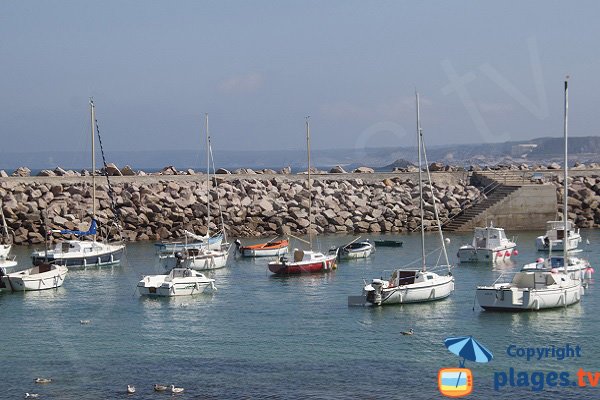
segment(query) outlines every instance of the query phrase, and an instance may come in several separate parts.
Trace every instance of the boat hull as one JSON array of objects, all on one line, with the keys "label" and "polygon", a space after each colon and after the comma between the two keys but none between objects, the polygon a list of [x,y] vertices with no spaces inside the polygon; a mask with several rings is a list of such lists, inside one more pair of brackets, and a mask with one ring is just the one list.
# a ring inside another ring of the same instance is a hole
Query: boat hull
[{"label": "boat hull", "polygon": [[458,251],[458,257],[461,263],[487,263],[504,262],[509,261],[516,246],[497,249],[474,248],[473,246],[461,246]]},{"label": "boat hull", "polygon": [[[564,243],[563,239],[551,240],[546,237],[548,236],[540,236],[536,238],[536,247],[538,251],[550,251],[551,248],[553,252],[563,251],[563,247]],[[578,234],[570,234],[568,241],[568,251],[575,250],[577,249],[581,240],[581,236]]]},{"label": "boat hull", "polygon": [[70,254],[67,252],[51,252],[37,251],[32,254],[32,259],[33,265],[38,265],[46,262],[65,266],[71,269],[83,269],[97,267],[113,266],[121,263],[123,257],[125,245],[121,244],[102,244],[102,249],[90,252],[85,255],[80,253],[76,254]]},{"label": "boat hull", "polygon": [[432,281],[382,289],[380,298],[375,291],[368,292],[366,296],[367,302],[376,305],[404,304],[409,303],[416,303],[442,300],[449,296],[454,290],[454,278],[449,275],[445,276],[441,276]]},{"label": "boat hull", "polygon": [[292,262],[278,261],[269,263],[268,267],[271,272],[278,275],[293,275],[311,273],[329,272],[337,267],[336,262],[336,256],[327,256],[323,260],[315,261],[308,261]]},{"label": "boat hull", "polygon": [[41,267],[39,266],[15,273],[9,274],[2,277],[2,281],[6,289],[13,291],[36,291],[59,288],[62,285],[68,271],[67,267],[53,265],[49,271],[43,272],[35,272]]},{"label": "boat hull", "polygon": [[167,275],[156,275],[146,276],[137,284],[139,295],[154,297],[164,297],[187,296],[201,294],[209,287],[215,290],[214,283],[214,279],[208,279],[203,275],[196,272],[186,271],[182,269],[178,269],[178,275],[174,277],[173,271]]},{"label": "boat hull", "polygon": [[476,291],[476,297],[479,304],[484,310],[509,311],[533,311],[543,309],[548,309],[568,306],[579,302],[582,294],[582,289],[580,285],[576,284],[568,287],[559,287],[555,289],[547,289],[541,290],[526,288],[510,288],[499,285],[488,287],[478,287]]},{"label": "boat hull", "polygon": [[178,259],[175,255],[172,255],[161,257],[165,269],[169,270],[175,267],[180,267],[189,268],[198,271],[214,270],[226,267],[228,258],[228,252],[216,251],[207,251],[203,250],[199,254],[188,256],[182,259]]}]

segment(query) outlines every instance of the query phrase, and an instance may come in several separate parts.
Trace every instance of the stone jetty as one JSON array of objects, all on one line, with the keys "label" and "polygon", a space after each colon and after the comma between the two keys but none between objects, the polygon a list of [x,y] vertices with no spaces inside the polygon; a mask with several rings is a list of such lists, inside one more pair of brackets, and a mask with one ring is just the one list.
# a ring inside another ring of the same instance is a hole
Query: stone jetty
[{"label": "stone jetty", "polygon": [[[185,229],[204,235],[210,202],[210,231],[217,232],[223,225],[230,236],[273,236],[279,234],[306,234],[309,228],[308,202],[309,196],[306,174],[291,174],[288,169],[277,172],[270,170],[255,171],[248,169],[231,172],[223,170],[212,179],[207,190],[206,175],[189,170],[181,172],[170,166],[158,173],[149,174],[126,167],[121,170],[110,168],[110,192],[106,177],[96,176],[96,214],[101,226],[108,226],[116,215],[111,206],[114,200],[125,239],[131,241],[156,240],[182,238]],[[316,171],[311,177],[313,231],[320,233],[378,233],[415,231],[419,226],[419,197],[417,172],[407,170],[388,173],[374,173],[369,168],[347,174],[340,168],[330,173]],[[0,170],[0,197],[7,223],[16,244],[42,244],[49,229],[87,229],[92,211],[92,191],[90,174],[86,171],[44,170],[37,176],[30,176],[28,168],[20,168],[10,175]],[[480,189],[470,184],[470,172],[459,168],[443,167],[432,173],[433,191],[425,187],[425,229],[434,229],[434,196],[438,214],[443,222],[482,198]],[[587,174],[573,178],[570,193],[570,217],[581,227],[600,226],[600,173],[587,170]],[[553,179],[557,188],[558,212],[562,203],[562,180],[557,174]]]}]

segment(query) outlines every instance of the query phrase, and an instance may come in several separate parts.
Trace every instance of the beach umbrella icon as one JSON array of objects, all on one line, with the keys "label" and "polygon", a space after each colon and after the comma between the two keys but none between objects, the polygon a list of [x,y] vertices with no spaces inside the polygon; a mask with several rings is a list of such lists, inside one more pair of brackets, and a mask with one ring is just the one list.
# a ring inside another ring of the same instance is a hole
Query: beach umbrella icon
[{"label": "beach umbrella icon", "polygon": [[445,345],[449,351],[463,358],[460,363],[460,367],[463,368],[466,360],[482,363],[487,363],[493,359],[493,354],[486,348],[478,342],[471,336],[464,336],[462,337],[451,337],[444,340]]}]

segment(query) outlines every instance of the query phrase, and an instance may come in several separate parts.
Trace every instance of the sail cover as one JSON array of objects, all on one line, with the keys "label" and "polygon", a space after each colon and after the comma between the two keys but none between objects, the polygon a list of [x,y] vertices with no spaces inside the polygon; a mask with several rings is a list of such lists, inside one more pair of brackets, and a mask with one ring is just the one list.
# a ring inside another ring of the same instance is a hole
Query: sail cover
[{"label": "sail cover", "polygon": [[53,232],[57,232],[61,234],[72,234],[80,236],[91,235],[95,235],[97,232],[97,221],[94,219],[92,219],[91,224],[88,230],[87,231],[73,230],[61,230],[59,231],[53,230]]}]

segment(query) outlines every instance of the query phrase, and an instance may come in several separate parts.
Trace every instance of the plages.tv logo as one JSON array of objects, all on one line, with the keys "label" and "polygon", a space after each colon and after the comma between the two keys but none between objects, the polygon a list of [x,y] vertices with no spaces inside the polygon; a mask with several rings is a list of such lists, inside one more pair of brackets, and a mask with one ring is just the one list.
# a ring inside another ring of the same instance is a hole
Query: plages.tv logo
[{"label": "plages.tv logo", "polygon": [[472,392],[473,384],[473,376],[471,370],[465,367],[466,360],[483,363],[487,363],[493,359],[493,354],[471,336],[465,336],[461,337],[451,337],[444,340],[445,345],[449,351],[461,357],[459,368],[443,368],[438,371],[438,388],[441,394],[448,397],[463,397],[468,395]]}]

